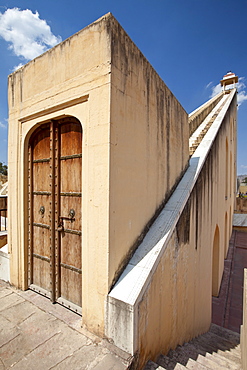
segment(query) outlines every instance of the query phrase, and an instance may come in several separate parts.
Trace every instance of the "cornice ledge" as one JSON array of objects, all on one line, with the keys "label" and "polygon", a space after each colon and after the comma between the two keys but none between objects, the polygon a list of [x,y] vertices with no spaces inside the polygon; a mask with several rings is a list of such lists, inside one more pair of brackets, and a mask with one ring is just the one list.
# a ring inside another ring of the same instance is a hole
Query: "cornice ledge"
[{"label": "cornice ledge", "polygon": [[19,122],[24,123],[33,119],[35,119],[60,110],[88,101],[89,95],[89,94],[85,95],[84,95],[78,98],[72,99],[67,101],[53,106],[42,110],[23,117],[19,118]]}]

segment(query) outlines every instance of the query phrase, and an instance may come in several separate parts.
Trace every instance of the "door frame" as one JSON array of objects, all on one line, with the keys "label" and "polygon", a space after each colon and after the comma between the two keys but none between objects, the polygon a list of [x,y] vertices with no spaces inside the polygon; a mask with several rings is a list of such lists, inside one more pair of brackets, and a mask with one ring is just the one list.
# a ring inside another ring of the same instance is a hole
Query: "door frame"
[{"label": "door frame", "polygon": [[[70,115],[61,116],[40,122],[31,127],[25,138],[25,149],[26,153],[25,157],[24,178],[24,189],[27,189],[24,193],[24,204],[25,208],[24,229],[25,247],[24,256],[25,270],[26,272],[24,277],[25,283],[25,289],[30,289],[30,274],[32,273],[31,268],[29,252],[30,250],[30,238],[29,234],[30,228],[29,226],[30,222],[30,217],[32,204],[32,200],[30,200],[29,183],[29,177],[33,175],[30,172],[30,152],[29,148],[33,135],[38,129],[44,125],[49,124],[53,129],[50,133],[53,141],[58,133],[54,130],[54,126],[58,128],[59,120],[72,119],[81,125],[82,138],[81,147],[81,153],[83,150],[83,128],[81,122],[77,117]],[[52,250],[51,255],[53,259],[55,259],[55,208],[55,203],[60,195],[55,193],[55,185],[54,178],[55,172],[59,172],[59,163],[55,163],[55,161],[60,161],[55,156],[55,146],[52,149],[51,163],[53,172],[52,177],[52,196],[51,219],[53,224],[51,228],[51,236],[52,240],[51,247]],[[49,292],[42,288],[33,286],[31,289],[49,298],[54,303],[58,303],[80,314],[82,313],[82,308],[71,302],[61,297],[57,298],[55,297],[56,285],[57,283],[55,277],[52,280],[53,289]],[[56,268],[51,269],[54,277],[56,274]],[[58,125],[52,125],[51,122],[58,122]],[[81,237],[81,252],[82,250],[82,243],[83,241]],[[83,204],[81,204],[81,211],[82,213]],[[52,261],[53,267],[55,266],[54,261]],[[81,223],[81,229],[82,227],[82,221]],[[82,273],[81,278],[82,280]]]}]

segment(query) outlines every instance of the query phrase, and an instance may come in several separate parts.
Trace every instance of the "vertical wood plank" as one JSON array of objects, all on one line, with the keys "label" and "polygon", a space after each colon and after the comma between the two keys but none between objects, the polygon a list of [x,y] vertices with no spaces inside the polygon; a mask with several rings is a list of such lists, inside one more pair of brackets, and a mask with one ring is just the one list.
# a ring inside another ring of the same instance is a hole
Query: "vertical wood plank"
[{"label": "vertical wood plank", "polygon": [[81,156],[82,152],[82,131],[80,123],[73,119],[68,119],[60,122],[61,142],[60,179],[60,188],[61,192],[60,201],[60,209],[63,217],[68,217],[70,209],[75,210],[75,221],[65,220],[64,223],[65,232],[60,234],[61,274],[61,297],[80,306],[81,306],[82,285],[81,262],[81,251],[82,247],[81,242],[82,238],[80,234],[81,230],[81,195],[81,168],[82,160]]},{"label": "vertical wood plank", "polygon": [[54,229],[55,241],[55,297],[56,301],[60,296],[61,294],[60,271],[60,236],[58,230],[60,210],[60,153],[60,127],[58,123],[56,123],[55,130],[55,140],[54,144],[55,152],[54,164],[55,184],[54,192],[55,204],[55,213],[54,217],[55,217],[54,223],[55,231]]},{"label": "vertical wood plank", "polygon": [[55,257],[55,145],[54,147],[55,138],[54,125],[55,125],[53,121],[51,121],[50,124],[50,178],[51,200],[51,207],[50,211],[51,215],[51,220],[50,253],[50,271],[51,293],[51,300],[54,304],[56,300],[55,271],[55,262],[56,264]]},{"label": "vertical wood plank", "polygon": [[33,248],[32,250],[33,242],[33,226],[32,228],[33,222],[33,197],[32,174],[32,149],[31,145],[29,145],[28,150],[28,286],[30,286],[33,282]]}]

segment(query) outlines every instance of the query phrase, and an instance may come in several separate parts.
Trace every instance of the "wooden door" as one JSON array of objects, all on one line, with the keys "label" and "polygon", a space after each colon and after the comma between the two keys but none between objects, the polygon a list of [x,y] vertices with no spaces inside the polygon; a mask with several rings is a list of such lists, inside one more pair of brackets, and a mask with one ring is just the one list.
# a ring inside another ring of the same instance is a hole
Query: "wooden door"
[{"label": "wooden door", "polygon": [[50,297],[53,302],[58,302],[76,311],[80,312],[82,283],[81,266],[81,172],[82,150],[82,132],[80,123],[75,118],[68,118],[57,121],[53,121],[38,128],[31,137],[29,147],[28,201],[29,217],[29,247],[28,260],[29,272],[28,276],[30,288]]}]

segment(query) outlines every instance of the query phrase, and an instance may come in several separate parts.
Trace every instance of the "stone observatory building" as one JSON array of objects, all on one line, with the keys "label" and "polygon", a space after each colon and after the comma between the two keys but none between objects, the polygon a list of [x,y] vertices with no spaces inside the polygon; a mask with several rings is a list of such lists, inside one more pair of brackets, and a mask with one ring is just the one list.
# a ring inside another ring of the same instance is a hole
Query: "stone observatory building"
[{"label": "stone observatory building", "polygon": [[11,283],[21,289],[32,289],[48,297],[53,303],[57,302],[81,314],[83,324],[91,331],[114,342],[116,346],[132,355],[137,355],[140,367],[148,359],[208,330],[211,320],[211,307],[212,295],[218,295],[231,230],[235,191],[236,159],[236,89],[225,90],[199,108],[189,116],[181,105],[113,16],[109,13],[29,63],[9,76],[9,220],[8,241]]}]

